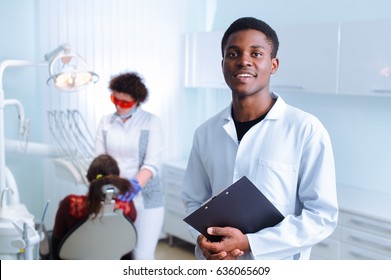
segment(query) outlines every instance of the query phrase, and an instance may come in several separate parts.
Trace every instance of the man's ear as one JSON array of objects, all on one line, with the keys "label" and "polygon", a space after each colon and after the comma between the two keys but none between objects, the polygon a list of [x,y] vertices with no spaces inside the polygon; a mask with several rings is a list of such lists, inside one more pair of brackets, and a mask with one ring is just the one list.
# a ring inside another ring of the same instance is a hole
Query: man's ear
[{"label": "man's ear", "polygon": [[276,72],[279,66],[279,60],[276,56],[276,58],[272,58],[272,61],[271,72],[269,73],[274,74]]}]

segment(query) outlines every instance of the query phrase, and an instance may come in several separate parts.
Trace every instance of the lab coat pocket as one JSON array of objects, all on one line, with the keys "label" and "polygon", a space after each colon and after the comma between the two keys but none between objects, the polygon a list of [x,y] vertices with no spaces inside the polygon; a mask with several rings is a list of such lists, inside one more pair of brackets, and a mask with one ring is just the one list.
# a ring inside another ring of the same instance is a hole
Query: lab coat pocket
[{"label": "lab coat pocket", "polygon": [[276,162],[259,158],[255,176],[255,182],[254,182],[263,193],[281,212],[284,216],[294,211],[297,187],[297,171],[294,165],[290,165],[285,163]]}]

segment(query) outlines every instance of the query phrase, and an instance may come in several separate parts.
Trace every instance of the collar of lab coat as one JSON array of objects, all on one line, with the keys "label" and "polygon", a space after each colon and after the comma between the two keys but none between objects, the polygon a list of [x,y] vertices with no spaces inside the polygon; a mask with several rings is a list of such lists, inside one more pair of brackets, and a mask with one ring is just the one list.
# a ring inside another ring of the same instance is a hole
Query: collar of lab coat
[{"label": "collar of lab coat", "polygon": [[[269,113],[265,116],[264,120],[270,120],[277,119],[281,118],[285,110],[287,105],[283,99],[277,94],[271,91],[270,95],[271,95],[273,99],[276,99],[276,101],[272,108],[270,109]],[[233,123],[232,113],[231,115],[232,102],[231,105],[225,109],[225,113],[221,116],[227,121],[232,121]]]},{"label": "collar of lab coat", "polygon": [[275,99],[277,100],[265,118],[266,119],[270,120],[277,119],[281,118],[287,106],[284,100],[280,96],[273,92],[270,93],[270,94],[274,100]]}]

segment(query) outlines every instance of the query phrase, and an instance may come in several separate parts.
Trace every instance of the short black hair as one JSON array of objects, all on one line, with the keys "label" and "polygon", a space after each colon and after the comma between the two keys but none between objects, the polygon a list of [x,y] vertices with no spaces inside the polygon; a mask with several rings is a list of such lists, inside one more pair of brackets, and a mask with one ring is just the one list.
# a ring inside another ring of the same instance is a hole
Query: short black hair
[{"label": "short black hair", "polygon": [[238,31],[246,30],[251,29],[257,30],[265,34],[266,37],[272,48],[271,56],[274,58],[276,57],[279,46],[279,42],[278,37],[276,33],[268,24],[261,20],[257,19],[253,17],[243,17],[234,21],[228,28],[225,32],[222,39],[221,44],[221,49],[223,58],[224,56],[224,49],[227,43],[229,36],[234,33]]}]

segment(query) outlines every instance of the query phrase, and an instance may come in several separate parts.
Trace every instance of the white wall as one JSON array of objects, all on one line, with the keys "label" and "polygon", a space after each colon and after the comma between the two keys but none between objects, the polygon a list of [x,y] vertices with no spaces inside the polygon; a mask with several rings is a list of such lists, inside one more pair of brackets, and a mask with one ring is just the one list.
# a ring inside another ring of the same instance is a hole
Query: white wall
[{"label": "white wall", "polygon": [[[20,0],[16,1],[8,0],[4,0],[0,2],[0,33],[2,36],[0,47],[0,61],[10,59],[31,60],[35,60],[36,49],[35,24],[34,1],[28,0]],[[5,70],[3,78],[3,84],[4,94],[6,99],[12,98],[22,100],[26,117],[31,118],[31,126],[30,141],[39,142],[43,139],[41,127],[42,117],[41,119],[42,102],[36,89],[37,84],[36,71],[34,67],[20,68],[11,68]],[[44,205],[42,188],[43,184],[43,160],[38,157],[28,157],[21,155],[8,154],[6,157],[6,165],[14,173],[17,184],[21,186],[19,191],[21,200],[26,203],[27,207],[37,213],[41,213]],[[5,135],[7,139],[14,139],[18,140],[18,134],[19,124],[17,112],[14,107],[5,107]]]},{"label": "white wall", "polygon": [[252,0],[246,1],[245,4],[239,4],[234,0],[217,0],[217,9],[215,15],[214,28],[217,30],[225,30],[228,25],[234,20],[239,17],[246,16],[252,16],[257,17],[267,22],[272,25],[306,23],[314,23],[336,21],[347,21],[359,19],[364,19],[385,18],[390,17],[390,4],[388,0],[375,0],[371,1],[363,0],[339,0],[322,1],[300,0],[292,1],[286,0],[262,1]]}]

